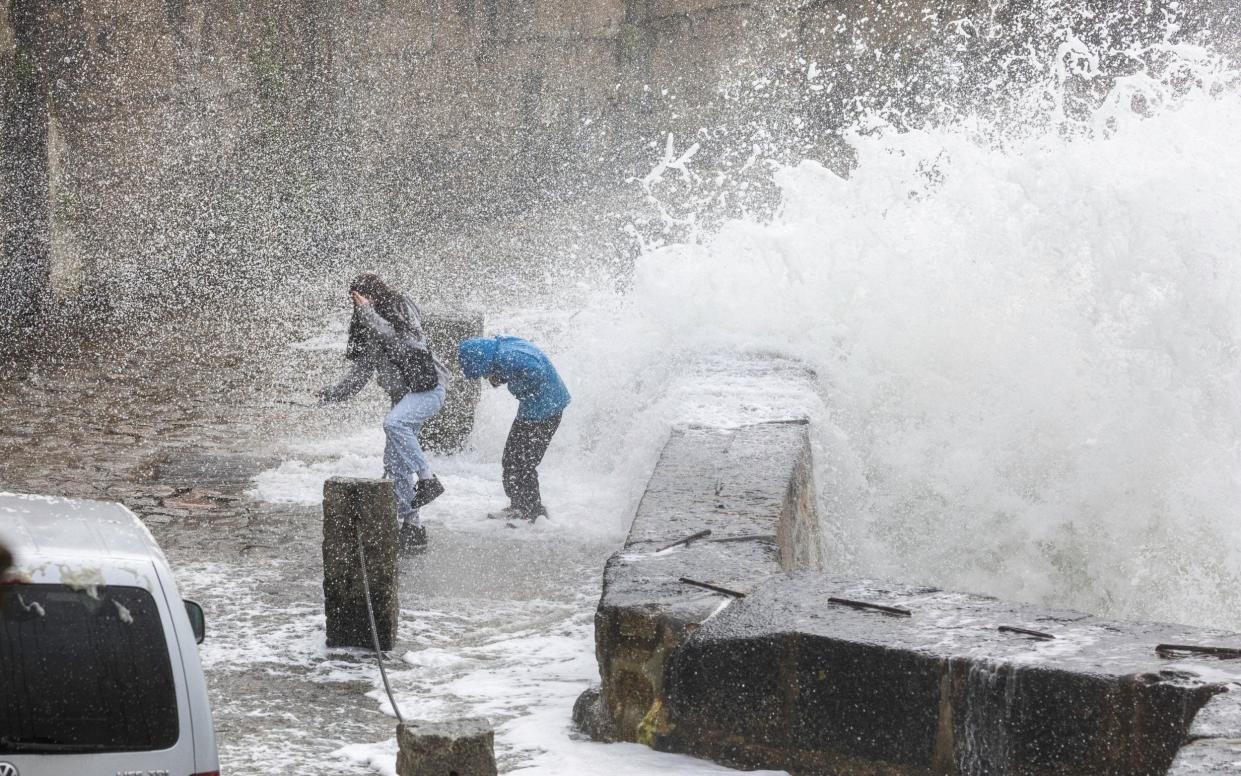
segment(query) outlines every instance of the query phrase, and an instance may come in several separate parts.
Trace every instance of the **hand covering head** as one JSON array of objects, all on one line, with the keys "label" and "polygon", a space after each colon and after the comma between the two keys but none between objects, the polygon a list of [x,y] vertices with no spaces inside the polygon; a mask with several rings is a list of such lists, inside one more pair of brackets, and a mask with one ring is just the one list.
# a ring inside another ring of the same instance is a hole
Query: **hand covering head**
[{"label": "hand covering head", "polygon": [[[356,276],[351,283],[349,289],[350,293],[357,293],[369,300],[374,306],[375,312],[391,324],[399,336],[406,336],[415,330],[405,300],[375,273],[365,272]],[[346,358],[351,360],[359,358],[370,345],[370,330],[361,319],[360,312],[355,308],[350,324],[346,352]]]}]

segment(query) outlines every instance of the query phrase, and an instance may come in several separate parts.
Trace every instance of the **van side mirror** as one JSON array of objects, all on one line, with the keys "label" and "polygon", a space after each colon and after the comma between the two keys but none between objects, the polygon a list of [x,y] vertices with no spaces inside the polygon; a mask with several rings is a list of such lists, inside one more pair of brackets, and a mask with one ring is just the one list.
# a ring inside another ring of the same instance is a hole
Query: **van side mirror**
[{"label": "van side mirror", "polygon": [[203,609],[198,603],[188,600],[184,600],[183,603],[192,628],[196,643],[201,644],[205,638],[205,615]]}]

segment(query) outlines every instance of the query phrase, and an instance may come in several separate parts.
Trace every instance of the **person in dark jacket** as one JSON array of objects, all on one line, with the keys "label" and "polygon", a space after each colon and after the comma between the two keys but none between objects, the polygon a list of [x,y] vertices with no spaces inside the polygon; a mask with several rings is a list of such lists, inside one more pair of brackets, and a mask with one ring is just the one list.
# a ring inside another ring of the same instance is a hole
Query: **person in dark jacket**
[{"label": "person in dark jacket", "polygon": [[449,374],[442,364],[430,357],[435,372],[429,376],[430,388],[422,384],[411,386],[409,369],[401,358],[404,349],[420,350],[428,357],[429,349],[423,330],[420,311],[407,295],[397,293],[373,273],[363,273],[355,278],[349,288],[354,306],[345,357],[351,364],[349,371],[335,384],[319,391],[317,395],[321,402],[341,402],[355,395],[375,376],[377,382],[388,394],[393,406],[382,422],[386,439],[384,455],[384,476],[394,481],[397,499],[401,547],[409,549],[425,544],[425,530],[419,522],[419,509],[443,493],[443,487],[434,474],[419,441],[419,433],[423,424],[440,410],[444,402]]},{"label": "person in dark jacket", "polygon": [[458,347],[458,358],[466,379],[487,378],[492,386],[507,385],[509,392],[519,400],[519,406],[505,445],[502,461],[504,491],[510,500],[510,506],[491,516],[509,519],[522,519],[532,522],[540,516],[547,516],[547,511],[542,502],[537,469],[561,421],[562,414],[570,401],[570,395],[557,371],[545,354],[529,341],[516,337],[499,336],[490,338],[473,338],[463,341]]}]

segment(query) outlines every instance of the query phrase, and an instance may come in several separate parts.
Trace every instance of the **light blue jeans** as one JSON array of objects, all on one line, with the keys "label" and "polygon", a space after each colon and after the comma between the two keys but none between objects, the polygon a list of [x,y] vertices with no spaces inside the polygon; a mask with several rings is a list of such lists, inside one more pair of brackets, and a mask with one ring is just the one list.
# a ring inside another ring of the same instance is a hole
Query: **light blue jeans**
[{"label": "light blue jeans", "polygon": [[408,394],[393,407],[384,419],[383,426],[386,438],[384,457],[384,476],[394,481],[396,494],[399,520],[403,522],[418,522],[418,511],[410,506],[415,493],[415,484],[418,477],[431,477],[432,471],[419,442],[419,433],[423,424],[440,410],[445,400],[446,391],[442,384],[430,391]]}]

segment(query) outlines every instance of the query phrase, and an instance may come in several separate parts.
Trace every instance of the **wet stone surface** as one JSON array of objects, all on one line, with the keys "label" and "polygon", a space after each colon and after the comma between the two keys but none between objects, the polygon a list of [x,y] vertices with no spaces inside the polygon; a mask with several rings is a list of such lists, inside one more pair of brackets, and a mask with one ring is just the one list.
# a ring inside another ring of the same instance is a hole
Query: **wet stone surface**
[{"label": "wet stone surface", "polygon": [[[1240,645],[1241,635],[1180,626],[1112,621],[1069,611],[1057,611],[929,588],[800,572],[764,581],[690,635],[672,658],[667,677],[665,706],[671,732],[659,745],[740,764],[806,770],[826,768],[849,774],[895,768],[930,773],[949,765],[958,773],[1078,773],[1155,774],[1165,772],[1184,739],[1193,715],[1216,691],[1241,683],[1241,666],[1208,658],[1163,659],[1154,652],[1159,643]],[[831,598],[878,604],[908,611],[910,617],[843,605]],[[1202,731],[1232,724],[1222,706],[1200,722]],[[1001,625],[1054,634],[1046,640],[998,630]]]},{"label": "wet stone surface", "polygon": [[[372,648],[376,640],[381,650],[390,650],[398,631],[399,617],[399,570],[397,562],[397,508],[395,491],[391,480],[332,477],[324,483],[323,568],[327,646]],[[357,546],[362,543],[365,558],[365,579]],[[367,605],[367,590],[370,594],[370,610]],[[373,615],[376,631],[370,630]]]},{"label": "wet stone surface", "polygon": [[[578,725],[598,739],[650,742],[660,723],[658,703],[663,693],[664,662],[686,635],[730,600],[729,596],[681,581],[685,578],[743,594],[784,568],[818,564],[818,538],[810,470],[807,426],[797,421],[754,424],[734,429],[688,428],[675,431],[664,448],[639,505],[625,548],[608,559],[596,622],[596,641],[601,677],[600,693],[579,703],[574,714]],[[801,533],[802,553],[790,552],[793,534]],[[676,546],[668,546],[706,530],[710,535]],[[789,536],[786,543],[777,542],[777,533]]]},{"label": "wet stone surface", "polygon": [[1169,776],[1221,776],[1228,774],[1241,773],[1241,686],[1233,684],[1228,690],[1213,697],[1194,719],[1189,731],[1189,741],[1179,752],[1169,771]]},{"label": "wet stone surface", "polygon": [[422,776],[426,774],[456,774],[460,776],[497,776],[494,749],[494,731],[486,718],[466,718],[442,722],[408,721],[398,727],[398,745],[397,776]]}]

